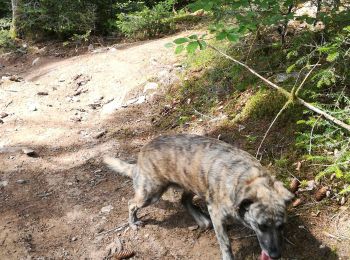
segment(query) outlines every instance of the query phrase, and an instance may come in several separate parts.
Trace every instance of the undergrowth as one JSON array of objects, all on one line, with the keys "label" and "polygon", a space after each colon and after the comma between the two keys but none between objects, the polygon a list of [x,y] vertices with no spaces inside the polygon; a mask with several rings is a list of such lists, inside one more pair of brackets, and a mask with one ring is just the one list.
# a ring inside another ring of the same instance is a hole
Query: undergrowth
[{"label": "undergrowth", "polygon": [[[257,39],[252,35],[247,36],[236,44],[213,40],[209,42],[239,60],[244,62],[253,68],[264,77],[276,82],[285,89],[290,91],[294,86],[298,86],[312,66],[317,65],[311,75],[306,81],[300,93],[301,97],[346,123],[350,124],[350,80],[348,70],[350,63],[350,27],[343,26],[326,32],[310,31],[306,30],[288,37],[285,45],[271,40],[271,31]],[[252,151],[256,150],[264,133],[286,100],[283,96],[268,88],[253,75],[243,68],[227,60],[209,48],[189,55],[186,63],[187,71],[183,83],[179,85],[169,98],[167,102],[175,102],[175,108],[165,122],[167,123],[176,121],[179,126],[197,119],[210,120],[223,114],[228,117],[220,124],[233,132],[242,125],[251,125],[249,134],[245,135],[248,150]],[[299,105],[293,105],[284,111],[273,127],[264,145],[264,153],[269,154],[277,147],[275,136],[285,134],[289,149],[285,149],[280,155],[274,154],[272,162],[280,173],[280,177],[285,181],[293,175],[297,175],[302,182],[312,179],[331,187],[336,198],[350,193],[350,140],[348,131],[340,127]],[[277,81],[281,74],[283,79]],[[295,167],[298,163],[303,167]]]}]

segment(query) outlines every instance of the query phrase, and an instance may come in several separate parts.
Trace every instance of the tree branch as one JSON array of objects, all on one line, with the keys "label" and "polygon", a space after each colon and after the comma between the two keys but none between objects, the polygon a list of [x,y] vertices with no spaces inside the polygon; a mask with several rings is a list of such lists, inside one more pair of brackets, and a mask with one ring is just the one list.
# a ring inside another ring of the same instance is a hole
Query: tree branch
[{"label": "tree branch", "polygon": [[[274,83],[267,79],[262,76],[245,64],[237,60],[230,56],[213,46],[209,44],[208,43],[208,47],[216,51],[228,59],[242,66],[266,83],[271,87],[277,90],[285,96],[286,96],[288,100],[292,100],[292,94],[281,87],[280,87]],[[304,106],[314,112],[320,115],[321,115],[328,120],[341,127],[349,131],[350,133],[350,125],[347,124],[330,115],[324,111],[317,107],[296,96],[295,101],[295,102],[300,104]]]}]

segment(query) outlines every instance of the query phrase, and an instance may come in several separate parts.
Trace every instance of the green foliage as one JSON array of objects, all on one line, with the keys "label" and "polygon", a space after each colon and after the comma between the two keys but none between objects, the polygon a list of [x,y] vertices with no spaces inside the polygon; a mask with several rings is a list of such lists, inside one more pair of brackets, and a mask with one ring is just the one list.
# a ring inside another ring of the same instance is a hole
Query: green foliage
[{"label": "green foliage", "polygon": [[57,35],[62,38],[66,38],[72,36],[74,33],[81,34],[94,28],[96,16],[96,6],[85,1],[70,1],[40,0],[35,2],[23,1],[23,3],[20,7],[20,21],[18,30],[23,34],[35,38],[39,38],[43,35]]},{"label": "green foliage", "polygon": [[173,19],[172,7],[174,3],[174,0],[167,0],[157,4],[151,8],[145,6],[142,10],[134,12],[128,13],[122,13],[118,14],[117,26],[123,34],[130,38],[136,38],[140,39],[153,37],[161,35],[169,32],[173,30],[174,26]]},{"label": "green foliage", "polygon": [[[293,86],[298,86],[311,68],[317,64],[298,95],[330,114],[350,125],[350,76],[349,72],[350,62],[350,6],[341,1],[314,1],[320,4],[318,13],[314,16],[296,16],[295,1],[287,0],[280,1],[264,0],[213,1],[209,0],[199,0],[190,5],[193,10],[203,9],[212,13],[216,20],[209,28],[211,35],[207,37],[182,38],[174,41],[177,54],[186,49],[192,53],[200,48],[198,39],[205,42],[208,37],[221,41],[225,40],[238,45],[253,39],[249,48],[249,53],[252,58],[253,67],[266,77],[270,77],[277,71],[298,72],[299,76],[294,82],[286,81],[279,84],[290,91]],[[300,152],[308,154],[307,159],[317,173],[315,177],[321,181],[331,176],[340,181],[350,183],[350,157],[349,153],[350,133],[328,121],[321,118],[306,109],[297,124],[296,145]],[[278,102],[272,101],[262,92],[258,92],[247,102],[242,114],[250,118],[262,111],[265,105],[270,109],[272,104],[278,104]],[[287,31],[286,27],[290,21],[298,26],[298,21],[305,22],[304,29],[296,30],[294,34]],[[238,75],[243,72],[233,66],[232,68]],[[340,193],[347,193],[348,189],[343,189]],[[243,54],[238,60],[244,60]],[[300,5],[307,1],[301,1]]]},{"label": "green foliage", "polygon": [[0,52],[10,48],[13,47],[13,43],[11,39],[9,30],[1,30],[0,28]]},{"label": "green foliage", "polygon": [[13,47],[14,46],[13,42],[11,38],[10,32],[11,20],[7,18],[3,18],[1,19],[0,20],[0,52],[4,51]]}]

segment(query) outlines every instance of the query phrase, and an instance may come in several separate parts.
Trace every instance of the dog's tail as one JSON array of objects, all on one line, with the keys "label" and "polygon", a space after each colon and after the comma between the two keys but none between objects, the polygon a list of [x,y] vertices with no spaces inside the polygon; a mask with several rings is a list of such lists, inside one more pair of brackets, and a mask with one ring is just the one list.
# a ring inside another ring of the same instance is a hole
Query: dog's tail
[{"label": "dog's tail", "polygon": [[105,162],[108,166],[108,167],[117,172],[123,175],[131,178],[133,177],[133,173],[135,166],[134,164],[130,164],[121,160],[120,159],[107,156],[105,157],[104,158],[104,164]]}]

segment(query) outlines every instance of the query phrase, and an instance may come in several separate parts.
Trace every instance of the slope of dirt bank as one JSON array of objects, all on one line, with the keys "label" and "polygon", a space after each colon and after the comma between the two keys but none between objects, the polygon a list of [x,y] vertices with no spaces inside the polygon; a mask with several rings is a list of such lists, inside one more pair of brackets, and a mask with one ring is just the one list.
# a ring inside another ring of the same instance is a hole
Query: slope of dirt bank
[{"label": "slope of dirt bank", "polygon": [[[140,212],[147,225],[137,231],[122,227],[127,218],[127,202],[133,195],[131,180],[115,175],[101,163],[101,156],[109,154],[133,160],[139,149],[153,137],[163,133],[151,124],[158,110],[159,98],[151,93],[161,94],[160,90],[152,90],[155,86],[154,81],[168,84],[176,80],[178,71],[177,58],[162,46],[175,37],[139,43],[123,48],[111,48],[67,59],[43,58],[39,64],[32,66],[21,75],[25,80],[17,83],[5,79],[0,86],[1,111],[8,114],[0,125],[0,259],[106,259],[112,249],[130,249],[136,252],[134,259],[220,259],[220,253],[213,230],[201,231],[193,228],[195,223],[179,203],[180,191],[170,189],[159,203]],[[346,259],[347,251],[333,251],[333,246],[343,245],[344,241],[322,240],[322,230],[335,231],[335,227],[328,230],[335,222],[327,215],[311,217],[309,209],[294,212],[285,235],[288,241],[285,246],[285,259]],[[233,239],[233,249],[238,259],[257,259],[260,251],[257,241],[250,231],[239,225],[234,225],[230,230],[230,235]],[[21,147],[29,147],[35,151],[36,156],[24,155]],[[345,214],[339,214],[333,220],[344,224],[348,223]],[[189,129],[177,128],[167,132],[189,131]],[[149,90],[142,92],[147,84]]]}]

